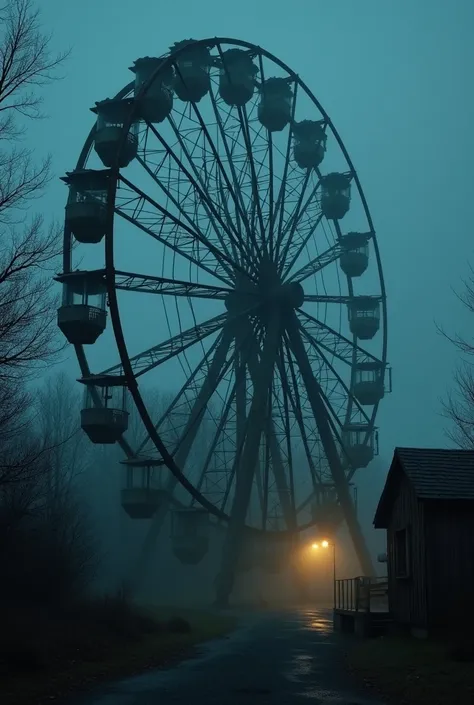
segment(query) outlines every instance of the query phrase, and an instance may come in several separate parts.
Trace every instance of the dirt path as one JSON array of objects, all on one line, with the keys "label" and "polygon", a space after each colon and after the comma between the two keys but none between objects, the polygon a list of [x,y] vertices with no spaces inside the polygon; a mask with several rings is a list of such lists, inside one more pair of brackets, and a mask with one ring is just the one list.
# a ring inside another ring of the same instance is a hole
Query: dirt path
[{"label": "dirt path", "polygon": [[290,611],[252,615],[242,619],[241,625],[229,638],[216,640],[200,648],[198,656],[167,671],[152,672],[105,686],[85,697],[68,701],[67,705],[197,705],[237,705],[254,703],[286,705],[309,703],[321,705],[382,705],[355,691],[351,678],[345,670],[339,637],[333,633],[330,611],[299,609]]}]

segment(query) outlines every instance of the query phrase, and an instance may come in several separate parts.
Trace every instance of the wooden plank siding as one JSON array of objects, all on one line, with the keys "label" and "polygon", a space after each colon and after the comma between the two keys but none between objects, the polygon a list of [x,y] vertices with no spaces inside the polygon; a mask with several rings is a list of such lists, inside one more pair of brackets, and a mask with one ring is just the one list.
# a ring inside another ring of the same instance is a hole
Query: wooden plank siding
[{"label": "wooden plank siding", "polygon": [[424,503],[425,515],[425,530],[428,596],[428,626],[445,628],[460,620],[464,622],[472,612],[474,584],[474,508],[472,502],[454,501],[437,501],[431,500]]},{"label": "wooden plank siding", "polygon": [[[417,498],[413,487],[404,473],[400,473],[398,491],[394,501],[387,533],[389,609],[395,621],[402,625],[408,625],[422,628],[426,627],[427,617],[426,562],[424,535],[424,506]],[[408,576],[404,578],[395,577],[395,532],[406,528],[408,539]]]}]

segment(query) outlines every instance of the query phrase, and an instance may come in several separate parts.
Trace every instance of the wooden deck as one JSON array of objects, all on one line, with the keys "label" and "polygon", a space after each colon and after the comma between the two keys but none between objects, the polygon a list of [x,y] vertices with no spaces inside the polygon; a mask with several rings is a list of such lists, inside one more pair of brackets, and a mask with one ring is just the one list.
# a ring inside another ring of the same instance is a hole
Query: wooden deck
[{"label": "wooden deck", "polygon": [[388,578],[371,578],[359,576],[355,578],[340,580],[336,580],[334,595],[335,599],[334,610],[334,628],[339,631],[356,633],[361,636],[373,636],[385,633],[391,620],[388,601]]}]

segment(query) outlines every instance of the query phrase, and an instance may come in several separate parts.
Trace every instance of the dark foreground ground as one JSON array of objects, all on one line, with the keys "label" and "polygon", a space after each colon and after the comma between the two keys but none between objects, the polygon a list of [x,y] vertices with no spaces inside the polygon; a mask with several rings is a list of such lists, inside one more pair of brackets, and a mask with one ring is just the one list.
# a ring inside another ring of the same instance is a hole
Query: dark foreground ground
[{"label": "dark foreground ground", "polygon": [[296,609],[289,611],[249,615],[242,618],[236,631],[226,638],[217,640],[201,647],[196,657],[166,671],[156,671],[110,684],[79,698],[68,699],[66,705],[229,705],[261,703],[288,705],[303,703],[322,705],[383,705],[356,692],[355,687],[345,668],[343,646],[333,631],[330,611],[322,609]]}]

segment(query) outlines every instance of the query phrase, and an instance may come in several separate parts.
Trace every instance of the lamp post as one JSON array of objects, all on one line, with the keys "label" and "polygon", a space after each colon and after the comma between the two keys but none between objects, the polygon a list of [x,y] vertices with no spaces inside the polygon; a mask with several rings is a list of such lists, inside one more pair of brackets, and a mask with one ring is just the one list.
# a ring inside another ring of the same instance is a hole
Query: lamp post
[{"label": "lamp post", "polygon": [[336,545],[334,541],[330,541],[324,538],[320,543],[316,542],[312,544],[312,550],[319,550],[320,546],[324,549],[329,549],[327,548],[332,547],[332,560],[333,588],[333,609],[337,608],[336,607]]}]

